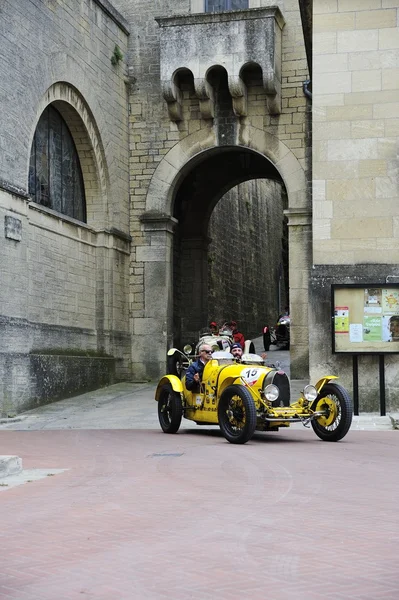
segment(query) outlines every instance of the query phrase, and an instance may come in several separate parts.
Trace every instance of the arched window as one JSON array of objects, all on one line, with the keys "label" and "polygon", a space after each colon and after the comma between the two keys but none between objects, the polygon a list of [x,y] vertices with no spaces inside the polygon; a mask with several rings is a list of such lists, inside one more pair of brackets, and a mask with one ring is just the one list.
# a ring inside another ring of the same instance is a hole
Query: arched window
[{"label": "arched window", "polygon": [[237,10],[244,9],[248,8],[249,0],[205,0],[205,12],[220,12],[228,10]]},{"label": "arched window", "polygon": [[58,111],[53,106],[48,106],[41,116],[36,129],[31,150],[29,173],[29,192],[35,202],[68,216],[84,222],[86,221],[86,206],[82,173],[78,156],[73,139],[66,123]]}]

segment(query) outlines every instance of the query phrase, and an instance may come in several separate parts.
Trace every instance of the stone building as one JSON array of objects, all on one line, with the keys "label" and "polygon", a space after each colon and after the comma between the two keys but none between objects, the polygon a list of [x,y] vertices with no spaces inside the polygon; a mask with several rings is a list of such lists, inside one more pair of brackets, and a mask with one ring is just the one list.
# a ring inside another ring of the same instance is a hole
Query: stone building
[{"label": "stone building", "polygon": [[125,63],[119,56],[127,56],[128,24],[108,2],[11,1],[7,0],[0,5],[1,36],[0,133],[0,278],[0,413],[8,414],[79,391],[96,387],[118,378],[129,377],[131,339],[128,316],[130,237],[129,229],[128,110]]},{"label": "stone building", "polygon": [[[257,333],[289,299],[292,319],[291,374],[296,378],[337,372],[346,386],[352,387],[352,364],[348,356],[331,353],[331,285],[340,283],[383,284],[399,277],[398,147],[399,0],[194,0],[165,0],[155,3],[136,0],[83,0],[76,4],[66,0],[6,0],[0,7],[2,64],[0,144],[0,213],[4,223],[0,263],[0,366],[3,413],[57,397],[117,379],[155,379],[165,370],[165,349],[197,334],[210,318],[236,318],[249,336]],[[365,407],[377,408],[376,357],[364,356],[359,363]],[[388,407],[399,406],[397,357],[386,357]]]}]

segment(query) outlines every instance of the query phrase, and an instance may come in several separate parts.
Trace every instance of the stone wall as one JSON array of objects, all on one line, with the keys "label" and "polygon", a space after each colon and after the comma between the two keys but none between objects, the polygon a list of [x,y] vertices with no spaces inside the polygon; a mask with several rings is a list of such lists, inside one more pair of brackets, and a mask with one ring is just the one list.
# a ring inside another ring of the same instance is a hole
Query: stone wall
[{"label": "stone wall", "polygon": [[[85,357],[89,351],[91,367],[81,370],[79,391],[101,385],[107,380],[130,377],[130,340],[127,306],[130,244],[128,202],[128,148],[126,75],[127,23],[106,0],[85,0],[76,4],[62,0],[55,2],[36,2],[22,0],[17,3],[5,0],[1,5],[1,20],[8,25],[1,32],[2,64],[0,107],[2,118],[0,125],[0,377],[0,405],[17,410],[52,399],[70,393],[73,375],[66,363],[56,358],[57,352]],[[43,110],[52,103],[61,114],[73,137],[82,168],[87,208],[87,223],[81,223],[31,201],[28,191],[28,172],[31,146],[37,123]],[[45,352],[46,387],[38,381],[32,356],[40,352]],[[110,62],[117,44],[125,58],[115,65]],[[112,367],[104,367],[104,355],[108,355],[107,361]]]},{"label": "stone wall", "polygon": [[[313,64],[314,68],[313,126],[313,258],[311,318],[310,325],[312,332],[310,355],[314,377],[326,372],[338,373],[347,387],[352,388],[352,357],[331,354],[331,321],[330,290],[333,283],[381,284],[398,281],[399,233],[398,199],[399,195],[398,160],[399,136],[399,32],[398,28],[399,4],[396,0],[363,1],[357,0],[314,0]],[[378,357],[364,356],[359,359],[360,410],[378,410]],[[387,409],[394,410],[399,408],[398,357],[393,355],[386,358]]]},{"label": "stone wall", "polygon": [[255,180],[238,186],[232,190],[219,201],[210,220],[209,235],[212,241],[209,247],[208,257],[209,267],[209,320],[215,320],[220,324],[233,319],[238,322],[240,331],[248,338],[259,336],[265,324],[274,324],[278,314],[288,304],[286,282],[288,262],[287,249],[287,228],[283,226],[283,211],[284,207],[281,183],[264,180]]}]

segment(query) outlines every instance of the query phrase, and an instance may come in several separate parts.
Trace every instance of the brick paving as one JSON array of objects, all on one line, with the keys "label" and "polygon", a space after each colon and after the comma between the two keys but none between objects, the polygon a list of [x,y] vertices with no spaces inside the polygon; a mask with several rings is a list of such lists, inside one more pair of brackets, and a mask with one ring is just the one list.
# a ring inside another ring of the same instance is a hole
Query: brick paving
[{"label": "brick paving", "polygon": [[229,445],[215,429],[185,429],[173,437],[158,430],[72,430],[0,431],[0,454],[15,454],[23,458],[24,468],[69,469],[62,473],[10,489],[0,488],[2,562],[0,573],[0,599],[5,600],[71,600],[90,598],[97,600],[237,600],[243,598],[258,600],[370,600],[399,598],[398,559],[399,526],[397,461],[399,454],[399,433],[395,431],[350,431],[344,441],[336,444],[320,442],[311,430],[291,430],[270,434],[258,434],[245,446]]}]

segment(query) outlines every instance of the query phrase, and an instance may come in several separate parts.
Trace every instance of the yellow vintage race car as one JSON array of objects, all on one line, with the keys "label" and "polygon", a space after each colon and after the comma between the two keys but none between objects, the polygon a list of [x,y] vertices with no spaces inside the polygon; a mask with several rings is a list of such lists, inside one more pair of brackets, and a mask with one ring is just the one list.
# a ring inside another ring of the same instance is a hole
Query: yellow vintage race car
[{"label": "yellow vintage race car", "polygon": [[255,431],[277,431],[282,427],[289,427],[291,423],[301,422],[306,426],[310,423],[314,431],[319,438],[326,441],[339,441],[346,435],[350,428],[352,420],[352,405],[350,397],[346,389],[336,383],[337,376],[325,376],[314,385],[307,385],[295,403],[290,404],[290,385],[287,375],[276,367],[265,366],[261,357],[253,354],[244,354],[238,363],[229,352],[213,352],[212,358],[205,366],[200,388],[195,392],[189,391],[185,386],[185,375],[181,379],[174,375],[166,375],[159,381],[156,391],[155,398],[158,403],[158,416],[162,430],[166,433],[177,433],[183,416],[200,425],[218,425],[225,438],[232,443],[243,444],[252,438]]}]

